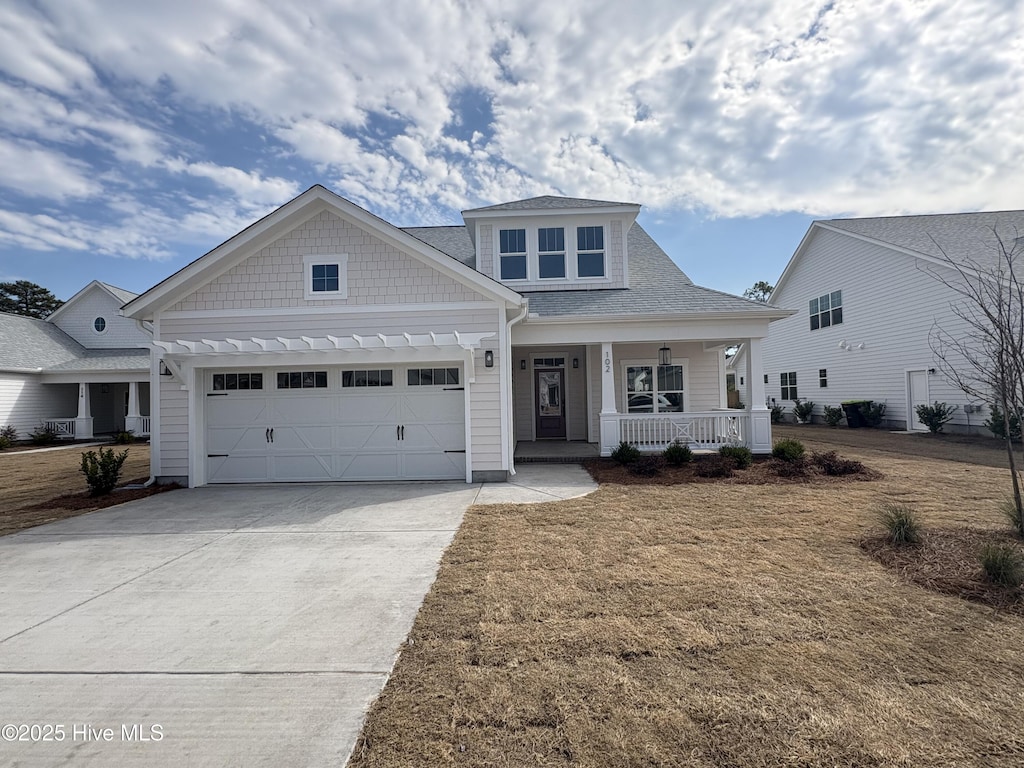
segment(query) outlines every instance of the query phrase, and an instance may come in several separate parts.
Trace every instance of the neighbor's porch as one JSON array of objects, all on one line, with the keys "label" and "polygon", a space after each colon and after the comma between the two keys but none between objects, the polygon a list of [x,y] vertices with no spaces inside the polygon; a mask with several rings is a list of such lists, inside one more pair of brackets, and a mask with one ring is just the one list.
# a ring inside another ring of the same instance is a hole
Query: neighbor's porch
[{"label": "neighbor's porch", "polygon": [[[81,381],[77,383],[51,383],[47,386],[61,389],[61,397],[55,398],[55,402],[66,403],[61,409],[67,408],[64,414],[47,416],[43,420],[44,427],[66,440],[88,440],[100,435],[131,431],[138,437],[149,437],[151,429],[151,418],[149,414],[149,381],[107,381],[99,382]],[[76,410],[75,416],[69,415],[72,409]]]},{"label": "neighbor's porch", "polygon": [[513,422],[517,461],[609,455],[622,440],[648,452],[661,451],[677,440],[695,450],[716,450],[726,445],[743,445],[760,454],[771,451],[770,417],[764,402],[760,363],[760,338],[741,339],[748,349],[746,378],[756,390],[745,409],[728,408],[724,349],[736,341],[614,342],[579,345],[514,345],[512,349],[513,387]]}]

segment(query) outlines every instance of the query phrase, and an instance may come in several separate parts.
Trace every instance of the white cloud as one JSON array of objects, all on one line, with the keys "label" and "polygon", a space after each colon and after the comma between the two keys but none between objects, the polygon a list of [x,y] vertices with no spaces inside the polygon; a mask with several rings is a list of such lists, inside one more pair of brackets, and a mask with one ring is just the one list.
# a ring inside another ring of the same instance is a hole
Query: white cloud
[{"label": "white cloud", "polygon": [[0,138],[0,187],[5,187],[31,197],[64,200],[70,198],[86,198],[98,195],[103,187],[89,177],[89,170],[84,164],[70,159],[31,142],[13,141]]},{"label": "white cloud", "polygon": [[255,172],[246,172],[234,167],[222,166],[207,162],[189,163],[179,158],[166,161],[165,165],[170,171],[182,173],[195,177],[208,179],[223,189],[227,190],[246,206],[260,207],[269,204],[280,203],[296,195],[299,191],[298,183],[277,177],[266,178]]}]

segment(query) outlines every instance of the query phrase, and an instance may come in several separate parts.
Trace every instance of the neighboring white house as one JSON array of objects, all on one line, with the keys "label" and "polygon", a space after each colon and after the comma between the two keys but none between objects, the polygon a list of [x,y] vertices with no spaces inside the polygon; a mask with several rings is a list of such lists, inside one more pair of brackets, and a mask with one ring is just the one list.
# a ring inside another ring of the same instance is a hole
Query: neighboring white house
[{"label": "neighboring white house", "polygon": [[790,313],[694,285],[635,222],[639,205],[547,196],[463,212],[464,226],[398,228],[320,186],[314,186],[126,305],[125,315],[154,326],[152,475],[195,485],[218,482],[428,479],[502,480],[513,468],[517,441],[589,441],[606,456],[623,439],[654,450],[677,438],[702,448],[742,442],[761,453],[771,449],[770,425],[760,388],[748,411],[726,410],[724,348],[745,341],[759,371],[760,345],[770,322]]},{"label": "neighboring white house", "polygon": [[814,402],[817,417],[825,404],[836,406],[847,400],[863,399],[884,402],[889,427],[925,431],[914,410],[917,405],[939,401],[959,406],[948,429],[976,430],[988,416],[988,404],[969,397],[942,376],[928,339],[935,326],[954,336],[962,336],[965,327],[950,308],[960,299],[934,275],[954,275],[943,254],[963,264],[966,257],[983,263],[996,257],[994,231],[1011,247],[1024,233],[1024,211],[993,212],[816,221],[810,227],[776,285],[770,301],[773,305],[795,309],[797,314],[773,324],[762,354],[766,397],[785,406],[790,414],[794,397]]},{"label": "neighboring white house", "polygon": [[63,437],[82,439],[128,429],[142,436],[149,433],[149,397],[151,333],[139,324],[120,315],[120,307],[137,295],[95,280],[44,320],[0,312],[0,426],[14,426],[22,440],[41,426],[47,426]]}]

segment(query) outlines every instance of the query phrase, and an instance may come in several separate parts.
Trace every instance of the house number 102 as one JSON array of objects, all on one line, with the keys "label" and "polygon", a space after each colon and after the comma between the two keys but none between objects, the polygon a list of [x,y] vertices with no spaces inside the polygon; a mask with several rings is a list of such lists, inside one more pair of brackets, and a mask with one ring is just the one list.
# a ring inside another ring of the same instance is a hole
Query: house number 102
[{"label": "house number 102", "polygon": [[606,373],[610,373],[612,369],[612,365],[610,356],[606,356],[604,360],[604,370]]}]

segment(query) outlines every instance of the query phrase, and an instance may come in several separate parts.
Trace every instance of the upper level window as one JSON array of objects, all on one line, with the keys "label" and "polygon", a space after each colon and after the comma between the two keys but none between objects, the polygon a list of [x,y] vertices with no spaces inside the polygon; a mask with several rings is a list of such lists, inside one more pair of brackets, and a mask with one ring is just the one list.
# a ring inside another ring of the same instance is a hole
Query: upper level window
[{"label": "upper level window", "polygon": [[500,273],[502,280],[525,280],[527,275],[526,229],[501,229],[499,233]]},{"label": "upper level window", "polygon": [[842,296],[841,291],[835,291],[815,299],[810,300],[809,304],[810,324],[810,330],[815,330],[843,323],[842,306]]},{"label": "upper level window", "polygon": [[539,275],[541,279],[566,278],[564,230],[561,226],[556,228],[538,228],[538,251]]},{"label": "upper level window", "polygon": [[96,317],[93,324],[94,329],[98,333],[103,333],[106,327],[106,323],[105,318],[101,317]]},{"label": "upper level window", "polygon": [[347,255],[332,255],[328,256],[308,255],[304,258],[305,280],[305,299],[347,298]]},{"label": "upper level window", "polygon": [[586,227],[577,227],[577,277],[605,277],[603,226],[588,226]]}]

